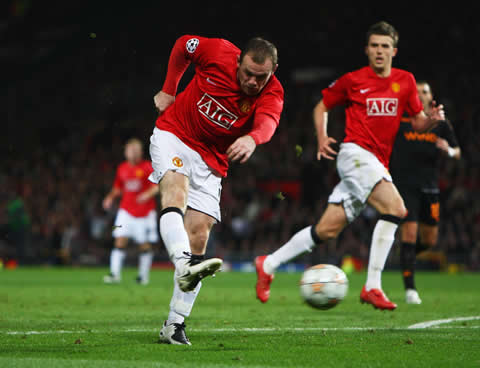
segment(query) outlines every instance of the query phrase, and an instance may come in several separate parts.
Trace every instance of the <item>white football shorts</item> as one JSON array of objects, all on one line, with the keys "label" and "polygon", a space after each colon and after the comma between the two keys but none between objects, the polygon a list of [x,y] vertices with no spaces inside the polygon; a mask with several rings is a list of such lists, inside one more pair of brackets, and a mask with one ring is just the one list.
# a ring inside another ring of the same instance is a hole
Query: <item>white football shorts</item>
[{"label": "white football shorts", "polygon": [[113,238],[126,237],[131,239],[138,244],[151,243],[156,243],[158,239],[157,214],[155,210],[150,211],[148,215],[144,217],[135,217],[125,210],[120,208],[117,213],[112,234]]},{"label": "white football shorts", "polygon": [[362,211],[365,208],[367,200],[377,183],[384,179],[392,183],[392,178],[389,172],[374,154],[354,143],[342,143],[336,161],[337,170],[340,178],[340,182],[336,186],[328,199],[328,203],[342,204],[344,208],[348,222],[352,222]]},{"label": "white football shorts", "polygon": [[189,178],[189,189],[188,193],[187,206],[193,209],[206,214],[214,218],[218,221],[221,221],[220,203],[220,198],[222,186],[221,183],[222,177],[211,169],[209,167],[198,153],[186,145],[175,135],[169,132],[155,128],[150,140],[150,154],[154,171],[148,179],[157,185],[167,171],[171,170],[183,174]]}]

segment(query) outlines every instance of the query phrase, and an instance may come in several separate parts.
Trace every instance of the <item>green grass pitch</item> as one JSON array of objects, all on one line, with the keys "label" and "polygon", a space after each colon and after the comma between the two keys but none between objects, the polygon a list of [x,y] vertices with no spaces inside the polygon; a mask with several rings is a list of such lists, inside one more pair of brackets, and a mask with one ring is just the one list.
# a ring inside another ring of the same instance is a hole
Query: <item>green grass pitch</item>
[{"label": "green grass pitch", "polygon": [[[359,294],[366,274],[349,275],[350,286],[347,298],[339,306],[327,311],[314,310],[301,302],[298,285],[301,274],[278,273],[273,285],[271,300],[264,306],[254,298],[255,274],[226,272],[205,281],[192,315],[185,323],[192,346],[174,346],[158,344],[158,331],[167,314],[172,288],[172,272],[152,270],[151,285],[141,286],[134,283],[135,269],[125,269],[121,285],[103,285],[101,280],[107,269],[80,269],[22,268],[0,271],[0,367],[211,367],[480,367],[480,274],[418,273],[417,280],[423,305],[405,305],[400,273],[384,272],[383,285],[390,298],[399,304],[394,312],[380,311],[359,303]],[[429,321],[436,321],[414,330],[408,326]]]}]

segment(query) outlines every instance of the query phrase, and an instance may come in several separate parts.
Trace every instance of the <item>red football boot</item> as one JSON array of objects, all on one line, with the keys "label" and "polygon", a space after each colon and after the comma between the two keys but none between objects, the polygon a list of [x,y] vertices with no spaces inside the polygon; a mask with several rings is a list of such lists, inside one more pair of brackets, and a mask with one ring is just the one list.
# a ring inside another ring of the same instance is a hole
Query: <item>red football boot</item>
[{"label": "red football boot", "polygon": [[365,285],[362,290],[360,295],[360,299],[361,303],[367,303],[373,305],[374,308],[383,310],[387,309],[388,310],[393,310],[398,306],[394,303],[392,303],[380,289],[372,289],[368,291],[366,290]]},{"label": "red football boot", "polygon": [[270,294],[270,285],[274,279],[274,275],[270,275],[265,272],[263,266],[265,260],[267,256],[260,256],[255,258],[255,264],[257,276],[256,291],[257,298],[263,303],[265,303],[268,301]]}]

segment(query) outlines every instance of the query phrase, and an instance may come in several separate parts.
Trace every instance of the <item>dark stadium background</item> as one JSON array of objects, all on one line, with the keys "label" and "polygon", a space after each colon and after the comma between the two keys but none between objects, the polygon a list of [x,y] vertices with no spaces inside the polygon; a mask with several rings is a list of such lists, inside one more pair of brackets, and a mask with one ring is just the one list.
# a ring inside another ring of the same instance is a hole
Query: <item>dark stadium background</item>
[{"label": "dark stadium background", "polygon": [[[171,46],[179,35],[188,34],[227,38],[239,46],[252,36],[261,35],[273,41],[279,49],[279,67],[277,75],[286,89],[286,102],[281,124],[271,143],[260,147],[247,165],[233,165],[224,184],[222,203],[223,222],[216,226],[208,250],[232,262],[251,261],[255,255],[277,248],[297,230],[317,219],[337,178],[333,162],[316,162],[311,113],[322,89],[341,74],[366,64],[363,49],[367,27],[380,20],[390,21],[400,32],[399,53],[393,65],[405,69],[430,82],[438,101],[446,106],[447,115],[453,123],[463,154],[462,161],[443,160],[441,164],[442,214],[439,243],[423,266],[433,268],[480,269],[480,187],[479,164],[480,112],[478,101],[480,80],[478,70],[480,25],[471,9],[450,5],[394,5],[393,11],[385,4],[373,7],[362,1],[350,6],[347,2],[315,4],[308,2],[219,2],[6,0],[0,4],[0,41],[2,130],[0,141],[0,258],[26,264],[106,265],[112,241],[110,234],[114,213],[102,211],[101,200],[111,186],[116,165],[123,159],[123,142],[134,135],[145,141],[146,149],[156,116],[152,96],[161,89]],[[319,248],[300,261],[338,263],[346,253],[365,261],[376,213],[368,208],[335,242]],[[334,110],[329,127],[332,136],[342,139],[342,112]],[[167,261],[163,246],[157,244],[156,262]],[[390,269],[398,264],[398,247],[394,247],[389,262]],[[130,263],[135,262],[133,247]],[[192,74],[190,69],[183,82]]]}]

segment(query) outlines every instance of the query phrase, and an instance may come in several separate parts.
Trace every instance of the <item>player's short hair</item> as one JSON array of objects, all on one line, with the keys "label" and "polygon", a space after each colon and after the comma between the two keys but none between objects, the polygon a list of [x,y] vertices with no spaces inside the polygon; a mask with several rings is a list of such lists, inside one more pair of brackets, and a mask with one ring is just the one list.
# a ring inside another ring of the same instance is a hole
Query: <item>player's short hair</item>
[{"label": "player's short hair", "polygon": [[396,48],[398,44],[399,38],[399,34],[397,30],[390,24],[385,21],[381,21],[372,25],[367,32],[366,37],[366,41],[367,45],[368,45],[371,35],[376,35],[389,36],[392,38],[393,42],[393,47]]},{"label": "player's short hair", "polygon": [[429,85],[430,87],[430,84],[425,80],[420,79],[422,80],[417,80],[416,83],[418,85]]},{"label": "player's short hair", "polygon": [[417,86],[425,86],[425,85],[429,87],[430,91],[433,97],[433,93],[432,88],[429,82],[425,81],[427,80],[419,79],[421,80],[417,80],[416,83]]},{"label": "player's short hair", "polygon": [[126,142],[125,146],[133,144],[138,145],[143,149],[143,144],[140,139],[136,138],[131,138]]},{"label": "player's short hair", "polygon": [[267,58],[270,58],[274,67],[278,62],[278,52],[276,46],[272,43],[260,37],[255,37],[250,39],[242,50],[240,56],[240,62],[242,62],[243,58],[246,54],[250,54],[254,62],[258,64],[264,64]]}]

